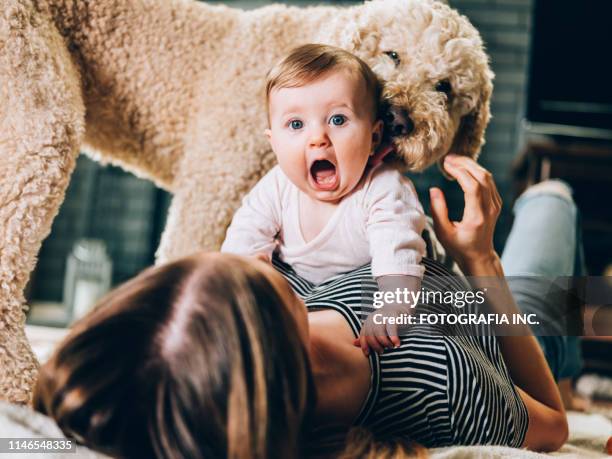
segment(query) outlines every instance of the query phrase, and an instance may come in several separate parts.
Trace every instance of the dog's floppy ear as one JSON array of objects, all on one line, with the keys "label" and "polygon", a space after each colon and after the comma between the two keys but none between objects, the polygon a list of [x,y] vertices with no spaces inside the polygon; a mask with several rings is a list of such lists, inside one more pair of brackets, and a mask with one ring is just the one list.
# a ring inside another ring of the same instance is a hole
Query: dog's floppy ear
[{"label": "dog's floppy ear", "polygon": [[[491,117],[490,112],[490,101],[492,90],[492,84],[490,80],[482,87],[479,99],[473,109],[462,118],[454,140],[450,152],[471,157],[476,160],[485,141],[485,131]],[[440,161],[444,160],[441,157]]]},{"label": "dog's floppy ear", "polygon": [[[491,117],[490,112],[490,100],[493,87],[492,82],[493,74],[489,72],[488,79],[481,90],[479,99],[473,109],[461,118],[460,124],[449,152],[470,157],[475,160],[478,158],[482,147],[485,143],[485,131]],[[445,155],[437,160],[438,168],[447,179],[453,179],[445,171],[443,167]]]}]

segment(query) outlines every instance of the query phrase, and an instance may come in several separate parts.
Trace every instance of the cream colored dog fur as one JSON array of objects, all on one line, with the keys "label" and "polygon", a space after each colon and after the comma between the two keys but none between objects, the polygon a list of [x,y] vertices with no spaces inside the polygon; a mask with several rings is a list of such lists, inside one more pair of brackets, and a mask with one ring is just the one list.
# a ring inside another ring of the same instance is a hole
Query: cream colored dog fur
[{"label": "cream colored dog fur", "polygon": [[157,259],[163,261],[203,249],[217,249],[242,195],[275,163],[264,133],[263,81],[268,68],[291,48],[310,41],[338,45],[359,55],[387,82],[386,93],[396,113],[409,116],[414,130],[394,140],[398,155],[409,169],[422,170],[451,150],[475,157],[479,152],[488,120],[492,76],[481,39],[468,20],[444,4],[428,0],[377,0],[351,8],[321,7],[302,9],[275,5],[247,12],[185,0],[3,0],[0,15],[0,397],[16,402],[28,402],[38,366],[24,335],[24,290],[41,245],[62,202],[78,153],[82,150],[100,161],[117,164],[175,194]]}]

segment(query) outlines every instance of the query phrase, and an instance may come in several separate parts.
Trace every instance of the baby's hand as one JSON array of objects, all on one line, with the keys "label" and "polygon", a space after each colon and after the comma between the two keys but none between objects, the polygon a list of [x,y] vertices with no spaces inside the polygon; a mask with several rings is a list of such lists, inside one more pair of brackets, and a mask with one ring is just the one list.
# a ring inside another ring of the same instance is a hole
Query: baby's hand
[{"label": "baby's hand", "polygon": [[[364,355],[368,356],[370,347],[380,354],[387,348],[397,347],[401,344],[398,334],[398,326],[395,320],[388,320],[398,318],[405,314],[412,314],[414,306],[411,300],[396,299],[399,292],[404,292],[403,298],[413,298],[413,295],[407,295],[411,292],[417,292],[421,286],[421,277],[406,275],[384,275],[376,278],[382,296],[385,300],[382,307],[373,311],[366,320],[361,330],[360,337],[354,340],[353,345],[361,347]],[[389,293],[393,300],[388,300]]]},{"label": "baby's hand", "polygon": [[383,353],[384,349],[395,348],[401,344],[398,334],[398,326],[393,320],[391,324],[388,318],[397,318],[404,314],[410,314],[410,308],[405,307],[407,305],[391,303],[384,306],[372,312],[365,321],[361,331],[360,337],[355,339],[353,343],[356,346],[360,346],[364,354],[368,356],[371,348],[379,354]]}]

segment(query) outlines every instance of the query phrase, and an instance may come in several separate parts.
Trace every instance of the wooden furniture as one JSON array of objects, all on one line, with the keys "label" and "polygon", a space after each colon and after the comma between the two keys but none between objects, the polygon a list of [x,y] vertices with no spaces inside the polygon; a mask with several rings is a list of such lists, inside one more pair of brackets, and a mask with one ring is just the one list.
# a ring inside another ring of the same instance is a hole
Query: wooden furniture
[{"label": "wooden furniture", "polygon": [[514,165],[515,184],[518,191],[528,185],[552,178],[559,178],[570,184],[574,191],[574,198],[581,212],[584,244],[588,270],[590,275],[602,275],[607,267],[612,265],[612,143],[573,141],[568,140],[562,141],[548,138],[528,141],[524,150]]}]

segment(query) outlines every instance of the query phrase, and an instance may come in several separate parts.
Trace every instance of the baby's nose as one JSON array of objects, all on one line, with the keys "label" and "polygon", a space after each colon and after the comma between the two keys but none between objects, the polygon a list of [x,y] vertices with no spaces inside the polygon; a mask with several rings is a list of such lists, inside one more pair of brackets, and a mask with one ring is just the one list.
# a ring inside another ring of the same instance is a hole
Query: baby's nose
[{"label": "baby's nose", "polygon": [[325,147],[329,145],[329,140],[327,136],[323,133],[319,133],[314,135],[313,135],[310,140],[309,145],[311,148],[320,148]]}]

